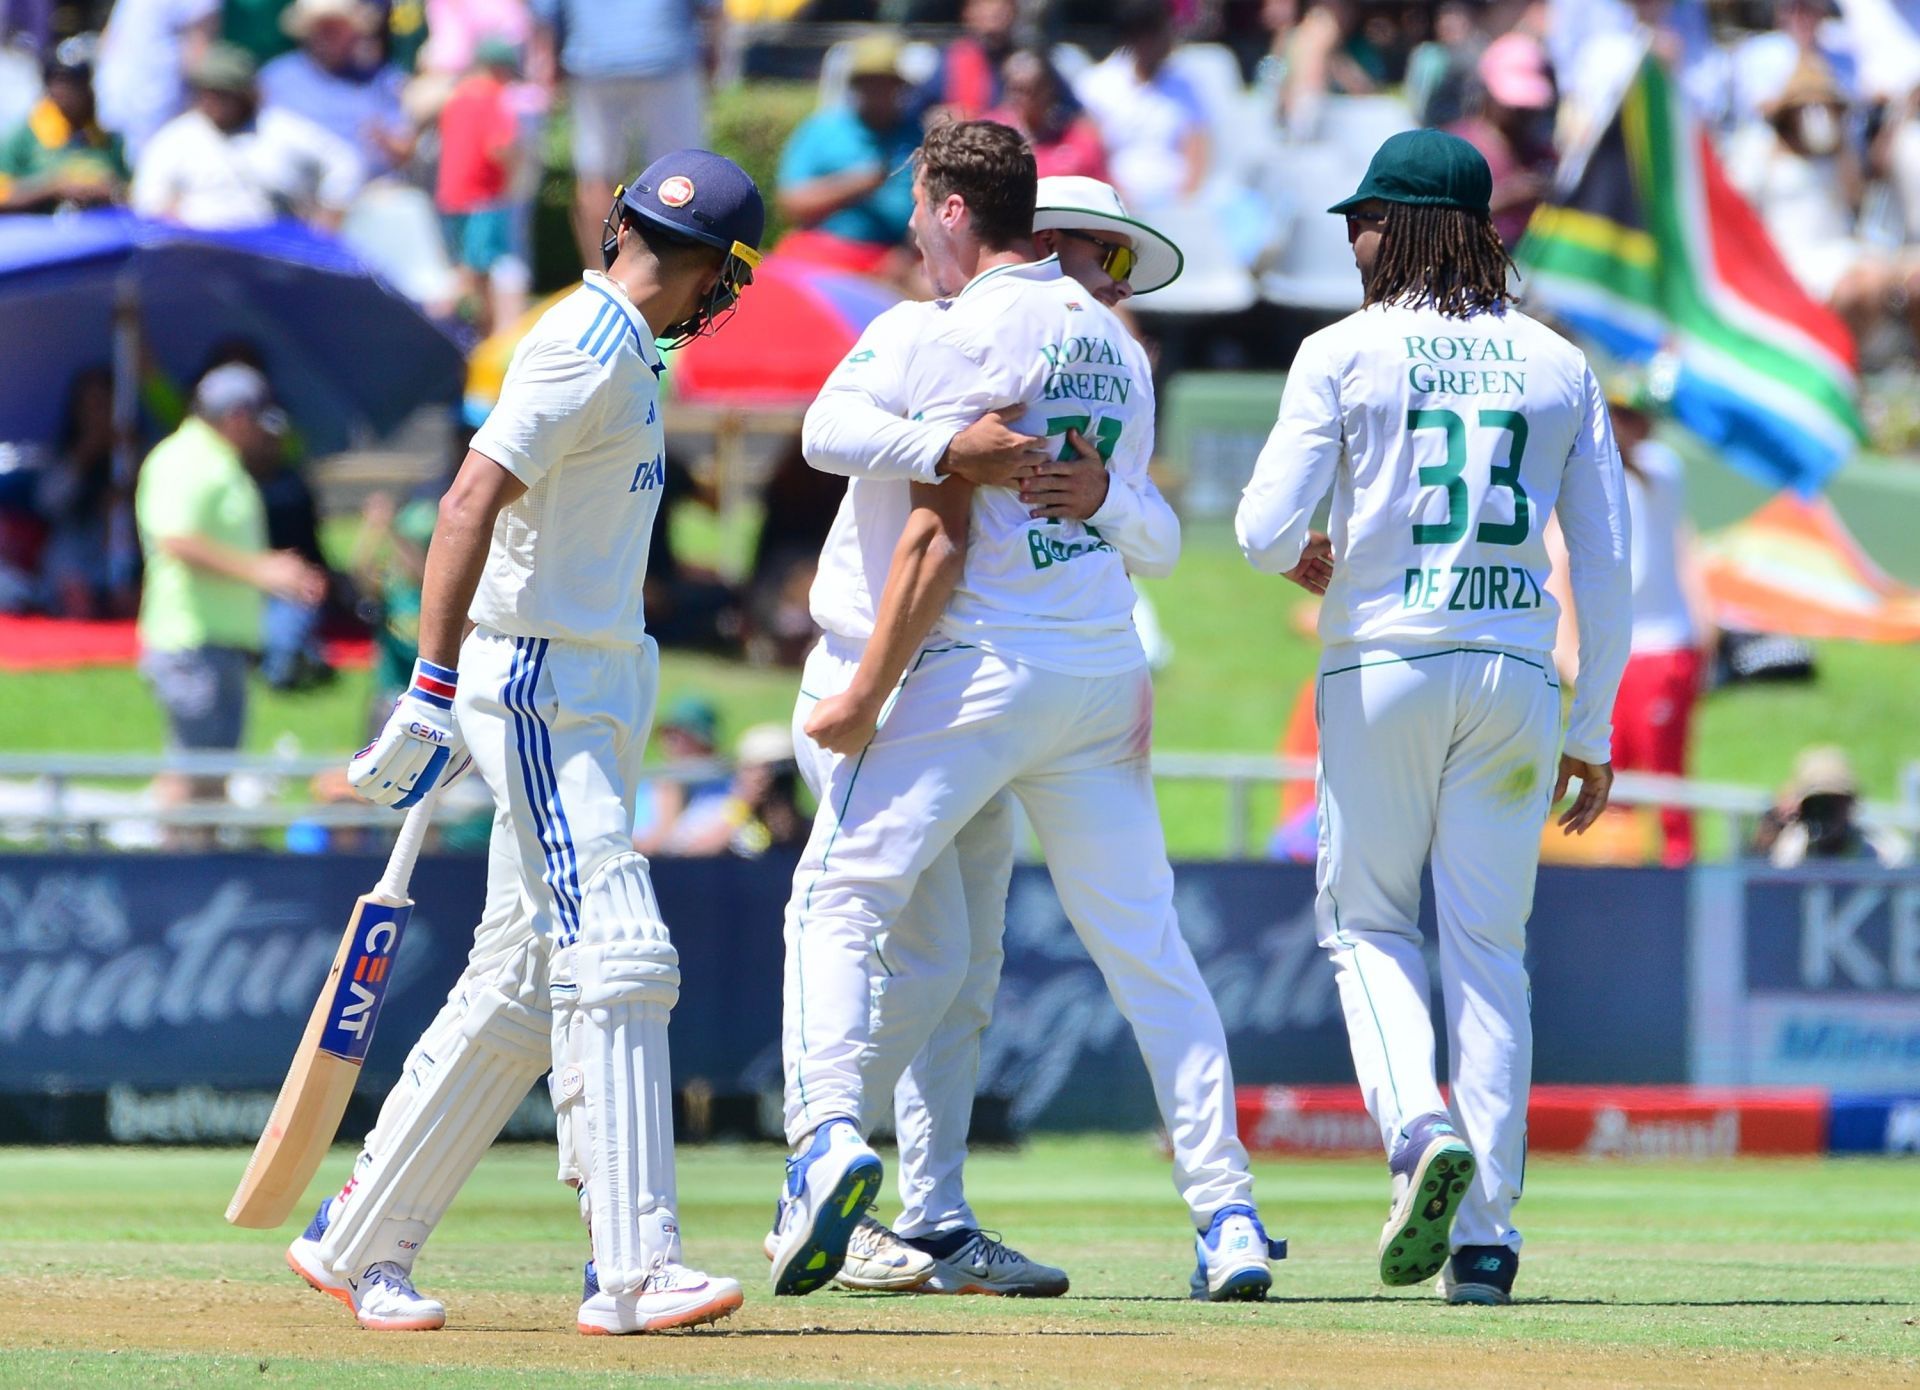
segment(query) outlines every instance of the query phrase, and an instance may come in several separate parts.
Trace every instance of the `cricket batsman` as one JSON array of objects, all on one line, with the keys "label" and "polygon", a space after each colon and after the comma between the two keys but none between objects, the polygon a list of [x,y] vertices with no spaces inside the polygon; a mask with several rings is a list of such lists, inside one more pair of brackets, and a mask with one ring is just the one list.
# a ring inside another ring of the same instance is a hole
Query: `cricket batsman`
[{"label": "cricket batsman", "polygon": [[577,1188],[593,1251],[576,1325],[583,1334],[638,1333],[715,1321],[741,1306],[740,1285],[683,1264],[675,1188],[667,1028],[680,980],[677,955],[631,835],[636,787],[657,691],[657,646],[646,633],[641,592],[664,473],[657,339],[681,342],[715,329],[752,278],[765,219],[759,189],[731,160],[686,149],[657,160],[617,196],[606,220],[605,273],[588,271],[580,288],[546,313],[516,349],[499,398],[442,502],[425,572],[416,676],[380,735],[350,763],[350,782],[367,799],[403,808],[421,798],[464,747],[496,798],[487,901],[467,970],[411,1056],[341,1194],[324,1202],[288,1260],[312,1284],[349,1302],[364,1327],[420,1330],[444,1324],[445,1308],[414,1290],[410,1271],[421,1246],[514,1107],[550,1063],[562,1179]]},{"label": "cricket batsman", "polygon": [[[1532,1045],[1524,950],[1544,822],[1572,780],[1581,790],[1558,824],[1580,834],[1602,813],[1610,792],[1611,711],[1630,636],[1629,520],[1621,467],[1601,386],[1579,350],[1513,306],[1507,257],[1489,219],[1490,168],[1469,143],[1435,130],[1396,134],[1378,149],[1356,193],[1328,210],[1343,217],[1364,286],[1364,308],[1304,340],[1288,375],[1276,423],[1237,511],[1237,536],[1251,563],[1325,595],[1319,617],[1318,938],[1334,964],[1356,1072],[1389,1156],[1393,1198],[1378,1250],[1381,1281],[1406,1286],[1435,1276],[1448,1303],[1509,1303],[1522,1242],[1512,1214],[1522,1189]],[[1560,691],[1551,657],[1557,621],[1542,527],[1556,512],[1566,539],[1577,611],[1580,677],[1563,743]],[[1422,866],[1432,864],[1451,1075],[1450,1101],[1441,1099],[1418,920]],[[1309,533],[1309,519],[1331,487],[1331,537]]]}]

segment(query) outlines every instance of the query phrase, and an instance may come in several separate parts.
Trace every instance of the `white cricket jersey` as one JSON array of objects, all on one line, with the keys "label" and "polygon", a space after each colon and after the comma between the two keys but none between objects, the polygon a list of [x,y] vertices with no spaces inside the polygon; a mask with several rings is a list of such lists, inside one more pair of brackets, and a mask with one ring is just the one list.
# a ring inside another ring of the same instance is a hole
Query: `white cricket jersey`
[{"label": "white cricket jersey", "polygon": [[1609,759],[1611,709],[1631,632],[1630,529],[1622,472],[1602,391],[1580,351],[1543,325],[1516,310],[1452,318],[1431,309],[1375,305],[1306,338],[1289,372],[1277,420],[1237,511],[1239,543],[1258,569],[1281,574],[1298,564],[1312,514],[1331,484],[1335,573],[1320,611],[1319,632],[1327,644],[1400,641],[1458,643],[1548,653],[1554,645],[1559,606],[1545,589],[1549,563],[1541,528],[1556,509],[1569,547],[1583,670],[1566,741],[1568,754],[1591,762]]},{"label": "white cricket jersey", "polygon": [[1633,452],[1633,468],[1627,469],[1626,484],[1632,520],[1632,548],[1633,620],[1631,646],[1633,653],[1660,653],[1691,649],[1698,644],[1698,634],[1683,580],[1682,540],[1686,523],[1682,460],[1671,448],[1658,440],[1646,439]]},{"label": "white cricket jersey", "polygon": [[[803,448],[811,466],[851,478],[819,565],[810,598],[813,618],[826,631],[863,643],[871,635],[877,606],[910,506],[909,481],[938,482],[937,467],[961,422],[949,418],[909,419],[908,365],[920,337],[945,325],[946,305],[904,302],[875,319],[833,374],[808,412],[803,430]],[[1136,573],[1164,573],[1178,556],[1179,521],[1142,471],[1138,476],[1112,476],[1107,497],[1090,522]]]},{"label": "white cricket jersey", "polygon": [[906,419],[906,363],[921,332],[940,311],[935,303],[907,301],[894,306],[873,320],[830,377],[807,413],[801,440],[809,465],[850,479],[820,557],[808,601],[814,622],[826,632],[864,643],[872,634],[878,602],[911,507],[910,481],[936,482],[935,469],[956,429]]},{"label": "white cricket jersey", "polygon": [[599,272],[587,271],[582,286],[544,314],[515,350],[497,403],[470,447],[500,465],[528,488],[498,515],[485,568],[468,615],[476,624],[513,636],[552,638],[604,646],[636,644],[645,635],[642,595],[652,529],[664,482],[664,437],[659,408],[659,374],[664,370],[652,331],[618,285]]},{"label": "white cricket jersey", "polygon": [[[976,276],[923,335],[907,361],[907,413],[932,424],[961,428],[990,411],[1013,405],[1024,407],[1010,427],[1065,443],[1066,431],[1076,429],[1106,457],[1111,477],[1108,503],[1117,509],[1153,507],[1172,517],[1147,475],[1155,423],[1151,371],[1144,352],[1118,320],[1050,257],[1040,262],[998,267]],[[1124,556],[1097,514],[1090,522],[1032,518],[1014,489],[976,489],[965,568],[938,628],[944,635],[1040,668],[1087,676],[1117,674],[1143,665],[1145,657],[1131,618],[1136,599],[1128,573],[1170,573],[1178,553],[1177,522],[1152,553]]]}]

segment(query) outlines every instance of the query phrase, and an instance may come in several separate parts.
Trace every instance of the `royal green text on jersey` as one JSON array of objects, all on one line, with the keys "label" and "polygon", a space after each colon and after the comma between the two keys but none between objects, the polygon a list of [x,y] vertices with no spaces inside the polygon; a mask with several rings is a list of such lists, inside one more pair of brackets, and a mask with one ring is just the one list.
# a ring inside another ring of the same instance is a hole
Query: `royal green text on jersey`
[{"label": "royal green text on jersey", "polygon": [[1524,394],[1527,373],[1518,366],[1527,362],[1512,339],[1441,335],[1426,337],[1408,334],[1403,339],[1410,388],[1424,394],[1472,396],[1494,394]]},{"label": "royal green text on jersey", "polygon": [[[1039,350],[1048,368],[1043,387],[1043,398],[1051,401],[1065,398],[1126,403],[1131,389],[1131,376],[1125,370],[1125,360],[1112,342],[1102,337],[1075,336],[1053,344],[1043,344]],[[1099,367],[1121,368],[1118,372],[1074,369]]]}]

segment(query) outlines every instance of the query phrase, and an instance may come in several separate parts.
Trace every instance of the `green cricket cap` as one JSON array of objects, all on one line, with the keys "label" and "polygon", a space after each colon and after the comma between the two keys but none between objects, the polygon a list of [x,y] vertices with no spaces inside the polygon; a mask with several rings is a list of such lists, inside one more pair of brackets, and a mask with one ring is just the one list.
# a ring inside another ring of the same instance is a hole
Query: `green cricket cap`
[{"label": "green cricket cap", "polygon": [[1465,139],[1434,129],[1419,129],[1391,135],[1376,151],[1356,192],[1327,211],[1343,215],[1371,198],[1395,204],[1452,208],[1484,216],[1489,216],[1492,178],[1486,159]]}]

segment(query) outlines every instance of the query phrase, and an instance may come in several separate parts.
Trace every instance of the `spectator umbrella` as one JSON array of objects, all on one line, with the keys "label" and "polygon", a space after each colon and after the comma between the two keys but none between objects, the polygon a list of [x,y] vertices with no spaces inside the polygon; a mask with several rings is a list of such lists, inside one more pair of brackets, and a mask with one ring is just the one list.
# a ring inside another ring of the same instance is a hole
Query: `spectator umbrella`
[{"label": "spectator umbrella", "polygon": [[462,351],[451,339],[337,242],[293,222],[233,231],[201,231],[142,219],[120,210],[64,216],[0,218],[0,424],[0,440],[56,442],[69,383],[77,372],[117,356],[126,361],[128,328],[136,323],[146,366],[184,390],[216,345],[242,339],[259,349],[274,387],[311,451],[324,454],[392,428],[420,404],[457,399],[463,372]]}]

